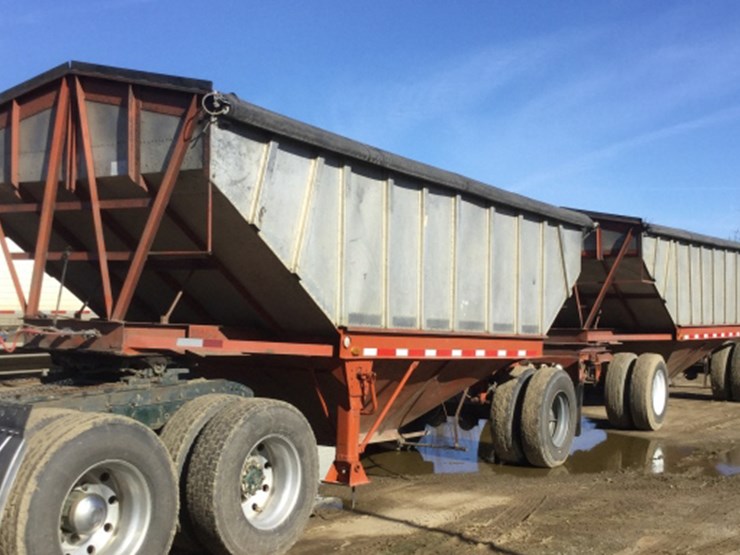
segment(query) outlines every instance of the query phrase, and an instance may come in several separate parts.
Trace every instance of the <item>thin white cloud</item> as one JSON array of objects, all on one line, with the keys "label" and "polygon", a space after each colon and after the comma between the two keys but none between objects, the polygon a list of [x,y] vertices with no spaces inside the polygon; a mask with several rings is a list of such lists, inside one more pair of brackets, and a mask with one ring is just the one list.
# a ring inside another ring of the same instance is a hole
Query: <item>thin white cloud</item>
[{"label": "thin white cloud", "polygon": [[391,77],[378,82],[376,74],[350,85],[337,86],[337,93],[330,101],[334,107],[333,127],[346,134],[373,142],[382,141],[387,142],[390,135],[403,133],[421,124],[443,120],[454,120],[456,115],[475,112],[495,94],[530,74],[535,74],[559,57],[581,48],[597,35],[599,31],[593,30],[588,33],[563,32],[505,45],[495,45],[443,60],[435,65],[425,65],[395,82]]},{"label": "thin white cloud", "polygon": [[[543,172],[529,176],[517,183],[511,188],[518,192],[525,192],[545,183],[557,182],[562,183],[569,177],[590,169],[599,163],[623,154],[628,151],[671,137],[701,129],[707,128],[740,120],[740,106],[733,106],[693,119],[673,124],[612,143],[604,147],[599,148]],[[671,190],[676,189],[671,185]]]}]

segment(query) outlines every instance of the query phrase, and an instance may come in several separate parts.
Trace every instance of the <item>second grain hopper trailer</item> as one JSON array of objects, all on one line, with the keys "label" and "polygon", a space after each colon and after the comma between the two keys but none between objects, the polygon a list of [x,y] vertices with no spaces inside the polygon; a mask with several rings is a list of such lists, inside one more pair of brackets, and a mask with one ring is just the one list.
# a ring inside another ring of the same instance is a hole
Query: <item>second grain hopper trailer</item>
[{"label": "second grain hopper trailer", "polygon": [[608,365],[604,382],[607,413],[612,424],[621,428],[655,429],[661,426],[665,413],[670,378],[686,370],[710,354],[714,397],[740,399],[740,349],[735,347],[740,337],[740,244],[691,232],[648,223],[638,218],[591,212],[586,212],[598,225],[585,241],[582,270],[571,297],[553,325],[546,350],[550,356],[570,352],[578,356],[592,381],[599,381],[602,364]]}]

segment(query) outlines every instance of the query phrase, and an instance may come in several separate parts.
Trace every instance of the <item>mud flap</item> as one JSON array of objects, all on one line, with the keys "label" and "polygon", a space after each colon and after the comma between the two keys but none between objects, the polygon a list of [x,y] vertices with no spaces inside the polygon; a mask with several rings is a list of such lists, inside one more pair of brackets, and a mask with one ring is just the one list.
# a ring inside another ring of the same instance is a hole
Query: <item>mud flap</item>
[{"label": "mud flap", "polygon": [[0,404],[0,525],[2,525],[2,519],[6,502],[25,453],[26,447],[24,432],[27,421],[31,411],[31,405]]}]

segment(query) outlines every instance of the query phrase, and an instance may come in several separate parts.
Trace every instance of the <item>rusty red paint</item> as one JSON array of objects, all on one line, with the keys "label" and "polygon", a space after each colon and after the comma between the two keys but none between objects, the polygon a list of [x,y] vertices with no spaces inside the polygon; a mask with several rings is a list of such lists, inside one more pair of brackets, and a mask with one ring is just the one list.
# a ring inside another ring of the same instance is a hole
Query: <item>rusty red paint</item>
[{"label": "rusty red paint", "polygon": [[62,79],[60,84],[49,156],[39,228],[37,236],[33,270],[28,302],[26,309],[26,316],[35,316],[38,312],[42,283],[45,270],[47,252],[51,235],[54,210],[59,182],[58,178],[61,166],[69,103],[69,89],[66,79]]},{"label": "rusty red paint", "polygon": [[179,133],[168,165],[158,192],[143,231],[135,254],[112,314],[112,320],[123,320],[130,305],[136,287],[143,271],[144,265],[155,237],[176,182],[178,174],[186,152],[197,112],[197,97],[193,96]]},{"label": "rusty red paint", "polygon": [[101,278],[106,315],[106,317],[111,318],[113,306],[113,298],[106,249],[101,213],[93,154],[87,110],[85,93],[80,82],[79,78],[75,78],[75,84],[80,134],[86,167],[87,181],[90,197],[90,201],[99,267]]}]

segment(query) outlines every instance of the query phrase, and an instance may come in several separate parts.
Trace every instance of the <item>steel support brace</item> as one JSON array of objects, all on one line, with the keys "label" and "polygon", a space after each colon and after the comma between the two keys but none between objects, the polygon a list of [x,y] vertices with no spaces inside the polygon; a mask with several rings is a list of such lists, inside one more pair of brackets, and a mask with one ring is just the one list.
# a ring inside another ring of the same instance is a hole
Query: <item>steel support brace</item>
[{"label": "steel support brace", "polygon": [[584,329],[590,329],[594,323],[608,291],[611,287],[615,279],[617,271],[629,248],[633,234],[631,227],[625,237],[622,245],[601,289],[587,318],[584,325]]},{"label": "steel support brace", "polygon": [[75,81],[79,119],[80,133],[82,140],[92,212],[96,243],[106,311],[106,316],[110,318],[112,311],[112,292],[101,213],[95,169],[88,117],[84,91],[78,77]]},{"label": "steel support brace", "polygon": [[191,136],[197,113],[197,97],[193,96],[191,103],[182,121],[180,132],[176,139],[171,157],[154,202],[116,304],[112,314],[112,320],[123,320],[133,298],[134,292],[143,271],[145,263],[174,188]]},{"label": "steel support brace", "polygon": [[372,361],[347,361],[336,371],[341,373],[341,377],[347,386],[347,398],[345,403],[337,407],[337,435],[336,458],[325,479],[326,482],[347,485],[352,487],[369,483],[369,480],[360,461],[360,420],[365,397],[363,389],[363,382],[372,378]]},{"label": "steel support brace", "polygon": [[9,249],[7,241],[1,221],[0,222],[0,248],[3,253],[11,279],[13,283],[21,308],[24,313],[26,312],[27,305],[20,281],[16,270],[14,261]]},{"label": "steel support brace", "polygon": [[419,365],[419,361],[414,361],[409,366],[404,376],[398,384],[389,400],[365,437],[360,447],[360,453],[364,452],[371,439],[386,417],[388,413],[406,384],[408,380]]},{"label": "steel support brace", "polygon": [[58,93],[51,145],[49,156],[39,227],[36,244],[32,277],[28,303],[26,309],[26,317],[32,317],[38,314],[42,284],[47,259],[46,257],[50,241],[61,166],[65,139],[69,105],[69,89],[67,81],[63,79]]}]

